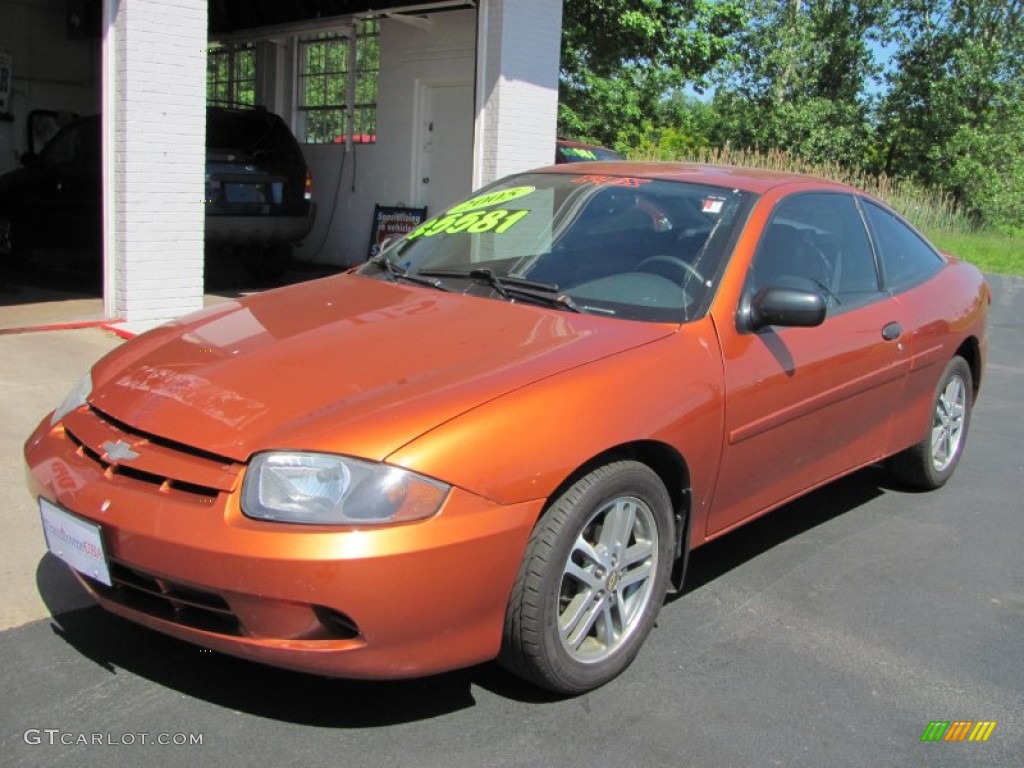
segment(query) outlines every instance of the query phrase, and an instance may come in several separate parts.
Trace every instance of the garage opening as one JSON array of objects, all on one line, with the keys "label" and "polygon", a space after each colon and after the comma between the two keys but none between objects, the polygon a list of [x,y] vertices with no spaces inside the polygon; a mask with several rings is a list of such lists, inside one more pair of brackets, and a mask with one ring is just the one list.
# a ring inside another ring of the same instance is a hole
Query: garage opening
[{"label": "garage opening", "polygon": [[[177,297],[200,289],[205,304],[282,284],[336,273],[368,258],[382,209],[395,221],[430,215],[489,179],[515,168],[547,164],[553,152],[561,4],[532,0],[514,6],[509,0],[439,0],[435,2],[312,0],[290,3],[184,0],[171,4],[153,0],[0,0],[0,253],[0,328],[7,308],[47,305],[54,318],[138,318],[154,324],[195,306]],[[174,225],[170,211],[188,203],[187,225]]]}]

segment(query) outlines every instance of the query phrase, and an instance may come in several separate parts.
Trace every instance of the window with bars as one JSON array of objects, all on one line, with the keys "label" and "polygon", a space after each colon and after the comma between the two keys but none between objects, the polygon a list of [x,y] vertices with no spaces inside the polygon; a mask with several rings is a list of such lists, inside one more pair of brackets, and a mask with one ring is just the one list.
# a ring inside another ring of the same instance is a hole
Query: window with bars
[{"label": "window with bars", "polygon": [[250,44],[213,46],[207,51],[207,104],[213,106],[251,106],[255,104],[255,92],[256,74],[254,45]]},{"label": "window with bars", "polygon": [[301,41],[299,47],[298,108],[300,119],[298,134],[305,143],[343,143],[350,134],[354,143],[375,143],[377,133],[376,116],[379,64],[379,24],[375,21],[365,21],[354,26],[354,38],[342,36],[323,36]]}]

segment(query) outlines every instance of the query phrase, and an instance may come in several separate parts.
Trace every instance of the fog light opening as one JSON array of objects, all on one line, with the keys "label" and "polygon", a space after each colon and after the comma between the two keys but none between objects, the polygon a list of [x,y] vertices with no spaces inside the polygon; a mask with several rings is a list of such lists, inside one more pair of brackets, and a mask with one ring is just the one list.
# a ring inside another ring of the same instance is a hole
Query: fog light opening
[{"label": "fog light opening", "polygon": [[330,634],[339,639],[353,639],[359,636],[359,629],[355,622],[347,615],[334,609],[323,606],[313,606],[313,610],[317,619]]}]

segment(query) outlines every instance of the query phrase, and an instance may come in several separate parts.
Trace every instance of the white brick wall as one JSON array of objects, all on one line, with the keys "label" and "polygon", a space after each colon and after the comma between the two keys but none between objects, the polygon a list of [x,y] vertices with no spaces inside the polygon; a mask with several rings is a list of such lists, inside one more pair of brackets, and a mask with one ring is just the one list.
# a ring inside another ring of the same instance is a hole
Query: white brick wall
[{"label": "white brick wall", "polygon": [[113,89],[106,100],[114,149],[112,165],[108,164],[114,180],[113,211],[106,221],[114,223],[106,238],[107,269],[113,269],[107,299],[108,313],[132,323],[149,323],[169,319],[201,307],[203,291],[204,196],[207,8],[206,0],[119,0],[114,21],[114,72],[108,72],[106,86]]},{"label": "white brick wall", "polygon": [[483,0],[479,3],[480,47],[478,54],[479,80],[475,186],[480,186],[510,173],[553,163],[557,125],[558,82],[561,30],[561,2],[556,0]]}]

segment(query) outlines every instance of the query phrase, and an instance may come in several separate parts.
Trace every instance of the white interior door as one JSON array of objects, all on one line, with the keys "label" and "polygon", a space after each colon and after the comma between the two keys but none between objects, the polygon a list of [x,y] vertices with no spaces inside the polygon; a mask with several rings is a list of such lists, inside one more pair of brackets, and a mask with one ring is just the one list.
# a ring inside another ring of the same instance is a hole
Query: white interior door
[{"label": "white interior door", "polygon": [[473,87],[471,81],[419,84],[418,123],[413,197],[420,206],[427,206],[429,216],[436,215],[452,202],[469,194],[471,190],[474,130]]}]

